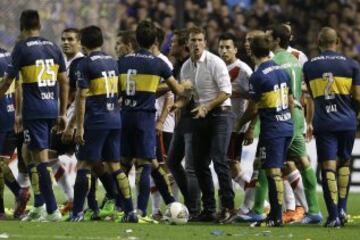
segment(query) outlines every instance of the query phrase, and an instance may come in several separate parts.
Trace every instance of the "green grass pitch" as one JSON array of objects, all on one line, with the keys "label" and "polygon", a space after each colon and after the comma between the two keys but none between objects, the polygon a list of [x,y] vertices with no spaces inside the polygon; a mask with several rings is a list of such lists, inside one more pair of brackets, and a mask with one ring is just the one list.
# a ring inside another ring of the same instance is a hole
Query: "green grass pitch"
[{"label": "green grass pitch", "polygon": [[[69,239],[88,240],[150,240],[154,239],[159,240],[186,240],[193,239],[216,240],[224,239],[231,240],[240,240],[244,239],[251,240],[280,240],[284,239],[293,240],[352,240],[360,239],[360,194],[355,193],[351,193],[349,200],[349,213],[351,216],[351,222],[345,228],[339,229],[327,229],[317,225],[308,226],[288,225],[281,228],[252,228],[245,224],[224,225],[204,224],[171,225],[161,224],[122,224],[110,222],[92,222],[70,223],[40,223],[22,222],[9,220],[5,221],[0,221],[0,239],[50,239],[65,240]],[[12,208],[13,198],[7,190],[5,193],[6,205]],[[323,215],[326,216],[326,212],[321,193],[319,197],[322,208]],[[58,189],[56,192],[59,202],[63,201],[63,195]],[[237,203],[241,203],[242,195],[237,193]],[[102,192],[99,197],[101,200]]]}]

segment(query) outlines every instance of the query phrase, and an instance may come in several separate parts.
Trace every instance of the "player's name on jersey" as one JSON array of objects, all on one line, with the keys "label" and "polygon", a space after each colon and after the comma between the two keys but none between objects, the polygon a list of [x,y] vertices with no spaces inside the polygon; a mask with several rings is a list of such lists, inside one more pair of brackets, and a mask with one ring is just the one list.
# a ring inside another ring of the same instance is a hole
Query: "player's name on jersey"
[{"label": "player's name on jersey", "polygon": [[315,57],[310,60],[312,62],[320,60],[341,60],[345,61],[346,59],[346,57],[337,55],[338,56],[331,56],[325,55],[327,56],[321,56]]},{"label": "player's name on jersey", "polygon": [[26,44],[28,47],[38,45],[49,45],[53,46],[54,44],[52,42],[44,40],[36,40],[32,41],[26,42]]},{"label": "player's name on jersey", "polygon": [[11,54],[8,52],[4,53],[0,53],[0,58],[9,57],[10,57]]},{"label": "player's name on jersey", "polygon": [[134,57],[138,57],[145,58],[154,59],[155,57],[151,55],[149,55],[138,53],[131,53],[125,56]]},{"label": "player's name on jersey", "polygon": [[279,121],[289,121],[287,120],[291,119],[291,114],[289,113],[285,113],[283,114],[275,115],[276,120]]},{"label": "player's name on jersey", "polygon": [[106,55],[95,55],[90,57],[91,61],[94,61],[100,59],[112,59],[112,56]]},{"label": "player's name on jersey", "polygon": [[328,113],[337,112],[337,105],[335,104],[329,104],[331,105],[326,105],[326,112]]},{"label": "player's name on jersey", "polygon": [[273,71],[281,69],[286,69],[290,68],[299,67],[301,68],[302,67],[300,63],[286,63],[281,65],[275,66],[271,66],[266,68],[262,70],[263,74],[267,74]]}]

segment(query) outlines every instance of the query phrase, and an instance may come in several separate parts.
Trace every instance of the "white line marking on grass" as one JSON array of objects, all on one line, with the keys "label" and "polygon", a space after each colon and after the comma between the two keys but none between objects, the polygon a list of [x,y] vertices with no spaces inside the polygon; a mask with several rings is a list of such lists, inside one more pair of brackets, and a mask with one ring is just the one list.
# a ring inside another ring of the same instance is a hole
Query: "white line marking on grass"
[{"label": "white line marking on grass", "polygon": [[124,238],[119,236],[115,237],[110,237],[84,236],[75,236],[53,235],[41,235],[17,234],[9,234],[9,238],[13,238],[32,239],[70,239],[89,240],[126,240],[129,238]]}]

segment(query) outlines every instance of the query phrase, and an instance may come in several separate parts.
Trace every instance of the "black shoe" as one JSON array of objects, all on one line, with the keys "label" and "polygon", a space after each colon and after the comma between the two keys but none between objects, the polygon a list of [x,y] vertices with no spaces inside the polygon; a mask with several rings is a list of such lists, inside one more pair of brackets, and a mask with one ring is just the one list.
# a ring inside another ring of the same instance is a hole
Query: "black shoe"
[{"label": "black shoe", "polygon": [[266,218],[266,219],[262,221],[258,221],[251,224],[250,226],[253,227],[281,227],[283,226],[282,221],[281,219],[275,220],[268,218]]},{"label": "black shoe", "polygon": [[341,223],[339,218],[331,219],[329,217],[324,225],[324,227],[331,228],[339,228],[341,227]]},{"label": "black shoe", "polygon": [[216,219],[216,214],[212,212],[206,211],[202,211],[199,215],[195,216],[191,219],[191,222],[214,222]]},{"label": "black shoe", "polygon": [[234,221],[237,217],[238,216],[237,211],[238,210],[234,209],[223,208],[221,212],[217,215],[217,223],[224,224],[228,224],[234,222]]}]

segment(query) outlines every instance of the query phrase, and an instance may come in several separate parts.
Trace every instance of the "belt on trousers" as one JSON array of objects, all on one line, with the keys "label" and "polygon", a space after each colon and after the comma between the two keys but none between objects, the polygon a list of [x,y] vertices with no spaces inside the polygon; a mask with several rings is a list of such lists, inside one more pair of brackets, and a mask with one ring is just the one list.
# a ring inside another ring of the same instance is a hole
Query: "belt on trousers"
[{"label": "belt on trousers", "polygon": [[212,111],[231,111],[231,106],[219,106],[217,108],[216,106],[213,110],[212,108]]}]

